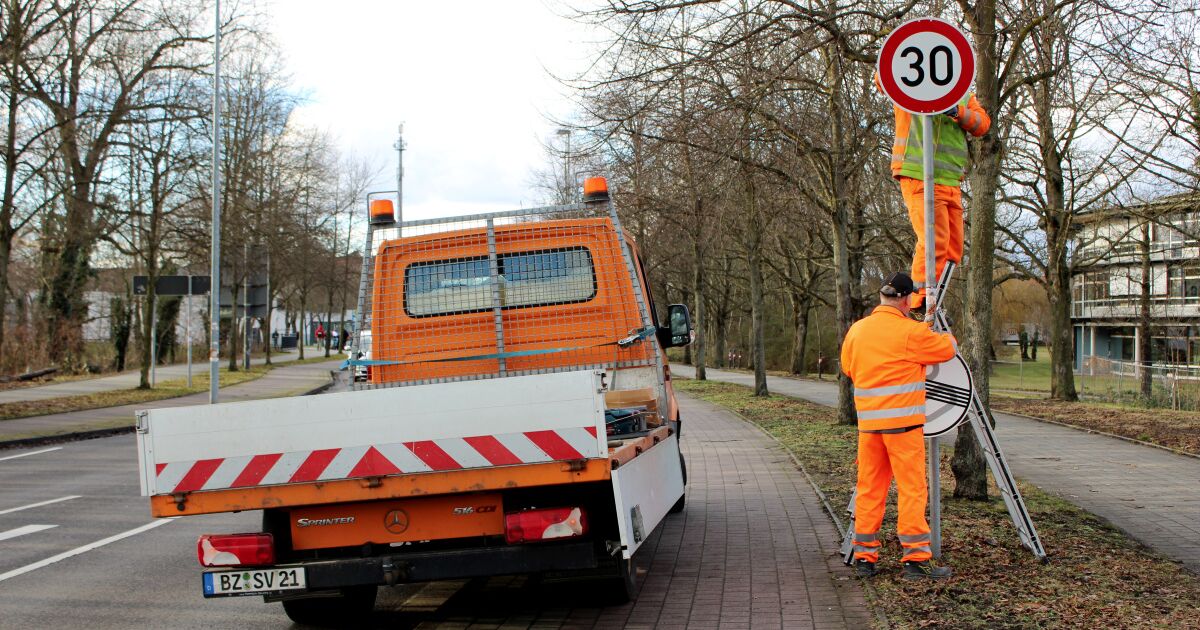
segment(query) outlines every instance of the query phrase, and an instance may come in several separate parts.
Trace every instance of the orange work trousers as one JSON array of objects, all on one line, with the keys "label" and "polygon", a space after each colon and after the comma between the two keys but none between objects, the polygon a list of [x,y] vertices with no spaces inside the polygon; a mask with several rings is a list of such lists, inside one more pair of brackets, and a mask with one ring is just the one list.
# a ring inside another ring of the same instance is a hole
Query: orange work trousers
[{"label": "orange work trousers", "polygon": [[898,536],[905,551],[901,561],[923,561],[931,558],[930,529],[926,519],[927,488],[924,435],[919,426],[904,433],[885,434],[860,432],[858,443],[858,470],[855,512],[854,557],[877,563],[881,543],[877,536],[882,523],[889,486],[894,474],[898,496]]},{"label": "orange work trousers", "polygon": [[[962,261],[964,239],[963,230],[963,212],[960,187],[934,184],[934,229],[936,264],[935,279],[940,276],[947,260],[953,260],[956,264]],[[908,211],[911,224],[916,234],[916,240],[911,269],[911,276],[917,289],[911,301],[915,308],[924,301],[926,276],[925,254],[926,250],[925,236],[924,181],[908,177],[899,177],[899,183]]]}]

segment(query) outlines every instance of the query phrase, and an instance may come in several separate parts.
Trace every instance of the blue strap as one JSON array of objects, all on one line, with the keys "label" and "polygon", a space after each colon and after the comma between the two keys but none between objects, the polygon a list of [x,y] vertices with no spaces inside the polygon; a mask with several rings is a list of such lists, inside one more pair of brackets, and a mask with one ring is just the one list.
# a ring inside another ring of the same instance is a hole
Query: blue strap
[{"label": "blue strap", "polygon": [[403,361],[348,359],[338,369],[345,370],[351,366],[409,365],[423,363],[450,362],[456,362],[513,358],[518,357],[542,355],[590,349],[612,345],[627,347],[638,341],[648,338],[656,332],[656,328],[652,326],[647,326],[641,329],[632,331],[630,335],[620,340],[585,346],[526,350],[495,353],[488,354],[413,361]]}]

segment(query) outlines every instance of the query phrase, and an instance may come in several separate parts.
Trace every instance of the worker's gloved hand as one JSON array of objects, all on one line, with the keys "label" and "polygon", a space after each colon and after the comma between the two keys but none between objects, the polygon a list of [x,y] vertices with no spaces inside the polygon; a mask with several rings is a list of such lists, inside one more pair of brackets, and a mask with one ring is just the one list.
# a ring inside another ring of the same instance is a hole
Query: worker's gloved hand
[{"label": "worker's gloved hand", "polygon": [[957,105],[943,113],[947,116],[955,120],[957,120],[959,116],[959,110]]}]

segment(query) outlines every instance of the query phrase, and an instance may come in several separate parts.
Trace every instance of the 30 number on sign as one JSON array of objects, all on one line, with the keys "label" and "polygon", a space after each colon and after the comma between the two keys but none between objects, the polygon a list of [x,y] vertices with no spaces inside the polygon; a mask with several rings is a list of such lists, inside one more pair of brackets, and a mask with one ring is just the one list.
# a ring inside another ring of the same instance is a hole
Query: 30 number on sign
[{"label": "30 number on sign", "polygon": [[[955,61],[953,53],[948,46],[940,44],[932,47],[927,57],[922,49],[914,45],[907,46],[901,51],[900,56],[906,59],[912,58],[909,68],[913,71],[912,76],[899,76],[900,80],[909,87],[918,87],[925,83],[926,77],[936,86],[944,87],[950,84],[955,74]],[[928,58],[928,66],[924,65]]]},{"label": "30 number on sign", "polygon": [[974,76],[974,62],[973,51],[965,35],[953,25],[943,20],[930,18],[921,18],[901,25],[891,33],[882,46],[878,62],[879,77],[885,93],[900,107],[912,113],[927,114],[939,113],[953,106],[965,95]]}]

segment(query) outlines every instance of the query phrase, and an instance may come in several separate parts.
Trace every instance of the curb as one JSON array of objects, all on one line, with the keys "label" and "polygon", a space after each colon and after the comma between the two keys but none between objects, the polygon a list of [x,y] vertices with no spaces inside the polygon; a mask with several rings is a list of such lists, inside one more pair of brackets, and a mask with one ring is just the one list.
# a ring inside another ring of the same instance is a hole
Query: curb
[{"label": "curb", "polygon": [[[134,425],[120,427],[72,432],[43,436],[6,440],[0,440],[0,450],[40,446],[95,439],[127,434],[134,432]],[[336,384],[335,373],[331,369],[329,382],[300,394],[300,396],[315,395],[325,392]]]},{"label": "curb", "polygon": [[[691,397],[701,402],[715,406],[730,413],[749,425],[772,441],[789,456],[795,466],[802,474],[819,498],[824,508],[838,532],[844,535],[845,529],[824,493],[791,449],[759,425],[738,411],[695,397]],[[889,629],[893,627],[883,610],[877,603],[879,599],[878,592],[868,580],[856,579],[865,593],[873,615],[883,628]],[[838,563],[843,563],[839,558]]]},{"label": "curb", "polygon": [[1200,455],[1161,445],[1107,432],[1053,420],[1045,419],[1014,412],[990,410],[993,414],[998,413],[1043,423],[1059,426],[1092,434],[1099,435],[1139,445],[1153,448],[1192,458],[1200,459]]}]

